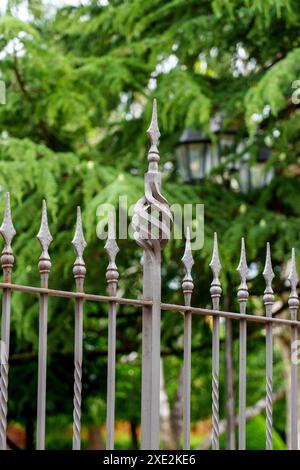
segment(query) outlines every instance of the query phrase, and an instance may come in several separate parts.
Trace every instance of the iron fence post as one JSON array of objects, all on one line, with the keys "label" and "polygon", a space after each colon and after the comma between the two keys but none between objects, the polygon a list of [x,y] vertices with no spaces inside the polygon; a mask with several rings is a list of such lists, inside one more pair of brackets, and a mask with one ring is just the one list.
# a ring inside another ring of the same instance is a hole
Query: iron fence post
[{"label": "iron fence post", "polygon": [[[82,390],[82,368],[83,346],[83,298],[77,298],[75,301],[75,323],[74,346],[74,399],[73,422],[73,450],[80,450],[81,446],[81,412]],[[83,257],[83,252],[87,245],[83,233],[81,211],[79,205],[77,208],[77,216],[75,234],[72,243],[76,254],[76,258],[73,267],[73,272],[76,284],[76,288],[77,292],[83,292],[84,280],[86,272],[85,263]]]},{"label": "iron fence post", "polygon": [[[297,339],[298,335],[297,326],[291,326],[291,396],[290,409],[291,421],[290,425],[291,427],[290,432],[291,440],[290,444],[291,450],[298,450],[298,369],[297,358],[293,357],[295,349],[297,353]],[[295,250],[293,247],[292,251],[291,266],[288,278],[290,282],[291,290],[288,302],[292,320],[297,320],[297,314],[299,305],[299,301],[297,292],[298,276],[296,268]]]},{"label": "iron fence post", "polygon": [[[117,307],[116,302],[109,302],[108,323],[108,351],[107,374],[107,402],[106,423],[107,431],[106,450],[114,450],[115,407],[115,379],[116,357],[116,323]],[[109,259],[109,263],[106,272],[106,276],[108,287],[108,292],[109,296],[116,296],[119,274],[115,260],[119,250],[118,246],[115,239],[115,225],[112,219],[112,214],[109,214],[108,225],[108,237],[105,245],[105,249]]]},{"label": "iron fence post", "polygon": [[[220,321],[219,316],[214,316],[213,319],[212,346],[212,429],[212,450],[219,450],[219,379],[220,357]],[[222,291],[219,275],[221,268],[219,256],[217,235],[215,232],[214,234],[213,255],[210,264],[213,274],[213,279],[211,284],[210,293],[211,294],[213,310],[219,310],[220,299]]]},{"label": "iron fence post", "polygon": [[[183,380],[183,439],[184,437],[183,450],[190,450],[190,405],[191,383],[191,344],[192,322],[192,312],[186,311],[184,314],[184,357]],[[194,265],[194,260],[192,254],[190,235],[190,231],[188,226],[186,233],[186,243],[184,255],[182,260],[185,270],[185,275],[182,282],[182,288],[184,295],[185,306],[191,306],[191,299],[194,286],[193,279],[191,273],[192,266]]]},{"label": "iron fence post", "polygon": [[159,408],[160,386],[160,332],[161,310],[161,251],[169,240],[172,222],[172,218],[169,206],[166,200],[160,192],[161,180],[158,165],[160,158],[158,150],[158,143],[160,135],[157,120],[156,100],[154,100],[151,123],[147,132],[150,138],[151,146],[148,155],[148,170],[145,176],[145,192],[143,197],[136,203],[132,223],[134,231],[134,238],[144,251],[143,258],[143,298],[153,301],[152,307],[147,306],[143,307],[142,348],[142,376],[141,421],[142,430],[141,445],[142,449],[159,449]]},{"label": "iron fence post", "polygon": [[[246,446],[246,369],[247,347],[247,320],[240,320],[239,325],[239,342],[240,340],[239,349],[239,450],[245,450]],[[237,270],[241,280],[238,290],[238,298],[240,306],[240,313],[244,315],[246,312],[246,305],[249,295],[246,279],[247,279],[248,268],[246,258],[245,245],[244,240],[242,237],[241,246],[241,250],[240,261]]]},{"label": "iron fence post", "polygon": [[[272,450],[273,444],[272,439],[273,417],[273,405],[272,401],[273,385],[273,327],[271,322],[266,324],[266,450]],[[266,259],[265,266],[263,273],[264,279],[265,277],[266,286],[263,297],[263,300],[265,307],[267,317],[272,317],[272,307],[274,303],[274,293],[272,287],[272,281],[274,277],[274,273],[272,267],[270,248],[270,244],[267,243]]]},{"label": "iron fence post", "polygon": [[[4,353],[2,353],[2,357],[0,383],[0,450],[6,450],[7,411],[8,393],[9,350],[10,342],[10,325],[11,303],[11,289],[7,288],[3,288],[2,309],[1,334],[2,343],[4,346]],[[9,283],[11,282],[12,270],[14,263],[14,258],[11,246],[12,240],[16,233],[11,217],[10,200],[10,196],[8,192],[6,195],[6,203],[4,217],[0,230],[2,236],[4,241],[4,246],[1,257],[1,263],[3,270],[3,278],[4,282]]]},{"label": "iron fence post", "polygon": [[[38,388],[37,413],[36,450],[44,450],[45,446],[45,426],[46,404],[46,383],[47,361],[47,325],[48,303],[48,294],[40,294],[39,319],[39,342],[38,365]],[[48,251],[49,246],[52,241],[52,237],[49,230],[47,216],[46,202],[43,199],[42,212],[42,219],[40,229],[37,236],[41,246],[42,250],[39,260],[39,268],[42,288],[48,288],[48,279],[51,266],[51,262]]]}]

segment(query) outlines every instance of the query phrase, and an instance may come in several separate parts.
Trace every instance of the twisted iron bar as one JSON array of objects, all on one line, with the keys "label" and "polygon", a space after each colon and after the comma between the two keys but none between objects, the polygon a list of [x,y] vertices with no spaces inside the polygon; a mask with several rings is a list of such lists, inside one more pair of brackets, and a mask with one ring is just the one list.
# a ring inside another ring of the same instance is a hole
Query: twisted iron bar
[{"label": "twisted iron bar", "polygon": [[[219,450],[219,350],[220,346],[219,317],[215,316],[213,319],[212,353],[212,358],[213,362],[212,367],[212,446],[213,450]],[[210,264],[213,274],[213,279],[211,285],[210,291],[212,299],[213,309],[215,310],[219,310],[219,304],[222,291],[221,284],[219,278],[219,273],[221,269],[221,265],[219,257],[217,235],[215,232],[214,236],[213,253]]]},{"label": "twisted iron bar", "polygon": [[266,378],[266,446],[267,450],[272,450],[272,436],[273,416],[273,408],[272,387],[273,382],[272,378],[272,374],[268,374]]},{"label": "twisted iron bar", "polygon": [[81,421],[81,412],[82,390],[82,361],[78,360],[74,360],[74,398],[73,405],[74,403],[73,418],[73,450],[80,450],[80,443]]},{"label": "twisted iron bar", "polygon": [[[266,450],[272,450],[272,424],[273,420],[272,413],[272,387],[273,365],[273,351],[272,330],[273,332],[272,323],[266,325]],[[272,281],[274,277],[274,273],[272,267],[270,248],[270,244],[267,242],[266,258],[265,267],[263,273],[264,278],[266,283],[266,287],[264,292],[263,299],[267,317],[272,317],[272,307],[274,303],[274,293],[272,287]]]},{"label": "twisted iron bar", "polygon": [[[1,386],[0,407],[0,440],[1,444],[0,449],[5,451],[6,447],[6,440],[7,418],[7,412],[8,390],[8,374],[9,368],[8,363],[4,364],[1,364],[1,375],[0,382]],[[8,361],[7,355],[4,360]]]},{"label": "twisted iron bar", "polygon": [[[5,450],[6,448],[7,411],[8,391],[9,354],[10,332],[11,291],[9,288],[3,289],[2,310],[1,335],[2,345],[3,352],[2,350],[1,366],[0,389],[0,450]],[[16,232],[12,221],[10,203],[10,196],[7,192],[6,197],[5,213],[2,224],[0,228],[0,232],[4,241],[4,246],[1,257],[1,263],[3,270],[3,278],[4,282],[11,283],[11,277],[14,260],[11,244]]]},{"label": "twisted iron bar", "polygon": [[[74,362],[74,396],[73,427],[73,450],[80,450],[81,444],[80,434],[81,426],[81,403],[82,381],[82,366],[83,332],[83,299],[76,299],[75,310],[75,339]],[[87,245],[83,234],[81,212],[80,207],[77,207],[77,217],[75,234],[72,241],[76,254],[76,259],[73,268],[74,277],[76,282],[76,290],[79,292],[83,292],[84,279],[86,272],[85,263],[83,257],[84,250]]]}]

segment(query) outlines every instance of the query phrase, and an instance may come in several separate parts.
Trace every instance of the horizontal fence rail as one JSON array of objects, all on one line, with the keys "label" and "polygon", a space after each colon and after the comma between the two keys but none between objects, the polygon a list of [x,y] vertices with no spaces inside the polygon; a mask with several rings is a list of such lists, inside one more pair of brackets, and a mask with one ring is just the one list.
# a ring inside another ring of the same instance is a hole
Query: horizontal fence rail
[{"label": "horizontal fence rail", "polygon": [[[212,309],[192,306],[193,282],[192,269],[194,264],[189,228],[187,228],[185,248],[182,260],[184,275],[182,282],[184,305],[165,303],[161,301],[161,253],[171,236],[172,218],[169,205],[161,193],[160,175],[158,170],[159,154],[158,150],[159,132],[157,121],[156,103],[154,103],[151,123],[148,132],[151,144],[148,156],[148,170],[145,176],[145,194],[136,204],[133,218],[134,238],[143,251],[143,294],[141,299],[122,298],[117,295],[119,275],[116,260],[119,250],[115,237],[115,229],[112,218],[108,220],[108,237],[105,245],[108,261],[106,273],[107,295],[90,294],[84,291],[86,268],[83,255],[86,247],[82,225],[81,212],[78,206],[75,233],[72,243],[76,254],[73,266],[74,292],[48,288],[51,262],[48,250],[53,239],[48,226],[46,202],[43,200],[41,224],[37,237],[41,246],[38,268],[40,275],[40,287],[12,283],[12,273],[14,258],[11,244],[16,233],[12,221],[9,194],[7,194],[4,218],[0,230],[4,243],[1,259],[4,280],[0,284],[2,298],[1,339],[6,347],[1,355],[0,396],[0,449],[6,449],[6,442],[8,393],[11,298],[14,292],[36,295],[39,300],[39,335],[36,448],[41,450],[45,448],[47,344],[48,297],[74,299],[74,384],[73,407],[73,450],[81,449],[81,425],[84,302],[106,303],[108,308],[107,393],[106,422],[107,439],[106,446],[109,450],[114,449],[115,415],[117,310],[119,305],[128,305],[142,310],[142,372],[141,395],[141,448],[159,449],[160,345],[161,312],[182,314],[184,331],[183,344],[183,448],[189,450],[190,444],[191,412],[192,322],[193,314],[212,318],[212,421],[211,444],[213,450],[220,449],[220,319],[231,319],[239,322],[239,346],[238,449],[246,450],[247,356],[247,323],[259,323],[263,325],[265,334],[266,368],[265,375],[266,449],[271,450],[273,446],[273,331],[276,326],[290,326],[291,356],[297,340],[300,323],[297,319],[299,303],[297,291],[298,280],[294,248],[292,254],[288,278],[291,288],[288,303],[291,319],[272,317],[272,309],[275,299],[272,284],[274,276],[272,266],[270,245],[267,244],[265,265],[263,273],[266,286],[262,296],[266,315],[252,315],[245,313],[249,294],[247,283],[248,271],[245,242],[241,241],[240,261],[237,270],[240,280],[237,290],[237,298],[239,302],[239,312],[221,310],[222,288],[219,276],[222,268],[219,254],[217,233],[214,238],[211,262],[212,278],[210,289]],[[290,424],[290,449],[298,449],[298,378],[297,363],[291,359]]]}]

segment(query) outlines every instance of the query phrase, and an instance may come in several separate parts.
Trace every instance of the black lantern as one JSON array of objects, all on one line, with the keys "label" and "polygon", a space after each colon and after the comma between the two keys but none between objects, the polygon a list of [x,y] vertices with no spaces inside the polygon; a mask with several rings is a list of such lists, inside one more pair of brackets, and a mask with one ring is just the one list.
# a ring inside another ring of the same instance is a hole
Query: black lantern
[{"label": "black lantern", "polygon": [[258,189],[268,185],[272,179],[274,175],[273,168],[266,172],[265,167],[267,161],[271,154],[271,149],[263,145],[258,151],[258,155],[256,160],[254,164],[251,164],[249,154],[244,154],[240,161],[239,168],[239,182],[241,191],[247,192],[253,189]]},{"label": "black lantern", "polygon": [[[200,182],[211,173],[212,170],[222,164],[223,169],[225,163],[225,169],[222,173],[222,180],[231,179],[239,182],[240,190],[245,192],[257,188],[264,186],[269,183],[273,176],[273,171],[265,172],[265,164],[270,155],[271,151],[269,147],[263,146],[259,149],[257,161],[252,166],[249,162],[250,158],[248,153],[242,149],[246,147],[241,143],[239,149],[235,148],[236,130],[216,130],[216,143],[206,136],[201,132],[187,129],[182,134],[176,146],[176,155],[179,172],[183,181],[190,183],[195,183]],[[229,162],[226,166],[226,159],[230,153],[238,153],[242,156],[233,162]]]}]

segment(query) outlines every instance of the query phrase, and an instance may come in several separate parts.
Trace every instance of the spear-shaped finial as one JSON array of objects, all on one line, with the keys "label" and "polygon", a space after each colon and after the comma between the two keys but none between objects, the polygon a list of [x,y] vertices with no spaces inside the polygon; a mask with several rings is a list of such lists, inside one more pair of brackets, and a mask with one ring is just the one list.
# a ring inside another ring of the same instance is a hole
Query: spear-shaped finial
[{"label": "spear-shaped finial", "polygon": [[297,319],[297,312],[299,305],[299,301],[297,291],[298,280],[298,276],[296,266],[295,250],[296,249],[292,248],[292,255],[290,265],[290,271],[288,277],[289,283],[290,281],[291,290],[288,302],[291,312],[292,319],[295,320]]},{"label": "spear-shaped finial", "polygon": [[37,237],[40,243],[42,250],[42,252],[40,256],[40,260],[50,260],[50,257],[48,251],[49,246],[51,243],[53,239],[49,229],[48,223],[46,202],[43,198],[42,205],[42,215],[40,228]]},{"label": "spear-shaped finial", "polygon": [[246,302],[249,296],[249,294],[246,280],[247,280],[248,269],[246,257],[245,246],[244,238],[242,238],[241,241],[241,251],[239,264],[237,268],[240,278],[240,285],[238,289],[238,297],[242,311],[241,313],[244,313],[245,307]]},{"label": "spear-shaped finial", "polygon": [[86,249],[87,244],[85,240],[83,232],[82,223],[81,210],[79,206],[77,208],[77,216],[75,234],[72,243],[74,247],[76,255],[76,259],[74,263],[73,271],[75,278],[84,278],[85,272],[86,274],[85,263],[83,258],[83,254],[85,247]]},{"label": "spear-shaped finial", "polygon": [[3,221],[0,227],[0,232],[3,238],[4,242],[4,247],[2,251],[1,259],[1,263],[3,270],[3,278],[4,282],[11,282],[11,277],[12,269],[14,262],[14,258],[12,249],[11,244],[14,237],[16,233],[12,220],[10,202],[10,195],[7,191],[6,196],[6,202],[4,216]]},{"label": "spear-shaped finial", "polygon": [[211,267],[213,274],[213,279],[211,285],[210,291],[212,299],[213,304],[213,308],[218,311],[219,305],[219,300],[222,292],[221,285],[219,278],[219,274],[221,269],[221,263],[220,263],[218,247],[217,233],[215,231],[214,236],[213,252],[211,261],[209,265]]},{"label": "spear-shaped finial", "polygon": [[12,220],[10,202],[10,194],[8,191],[6,194],[6,200],[5,211],[3,221],[0,227],[0,232],[4,240],[4,245],[3,254],[8,253],[12,253],[11,244],[12,241],[16,233]]},{"label": "spear-shaped finial", "polygon": [[194,261],[192,253],[190,237],[190,230],[187,226],[186,233],[186,238],[185,249],[184,254],[181,260],[184,266],[185,270],[185,275],[182,282],[182,287],[184,295],[186,305],[190,306],[191,300],[191,296],[194,288],[193,279],[191,273],[192,268],[194,264]]},{"label": "spear-shaped finial", "polygon": [[266,288],[264,292],[263,300],[267,310],[267,316],[271,316],[272,304],[273,306],[274,300],[274,293],[272,287],[272,281],[275,275],[274,274],[272,267],[270,248],[270,246],[269,242],[267,243],[266,256],[265,266],[264,269],[263,274],[266,284]]},{"label": "spear-shaped finial", "polygon": [[106,243],[104,248],[108,256],[109,262],[106,273],[106,277],[108,285],[109,295],[116,295],[116,289],[119,276],[115,260],[117,255],[119,251],[119,248],[116,241],[115,231],[115,227],[114,214],[109,213],[108,222],[108,235]]},{"label": "spear-shaped finial", "polygon": [[156,99],[154,99],[153,103],[152,116],[150,125],[147,131],[148,134],[150,138],[151,145],[150,149],[148,153],[148,161],[151,165],[151,163],[156,163],[156,165],[160,158],[158,150],[158,146],[160,135],[159,126],[158,128],[157,110],[157,106]]}]

